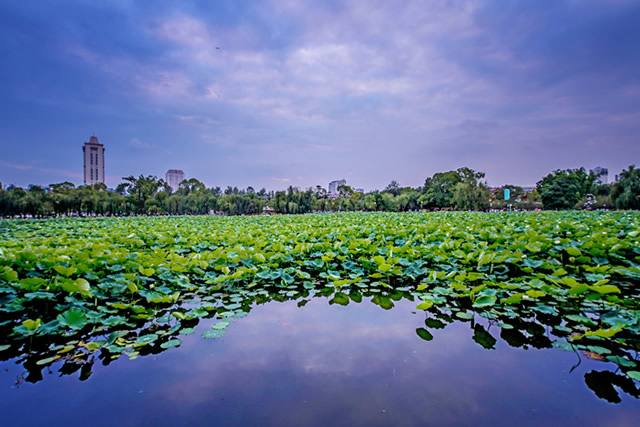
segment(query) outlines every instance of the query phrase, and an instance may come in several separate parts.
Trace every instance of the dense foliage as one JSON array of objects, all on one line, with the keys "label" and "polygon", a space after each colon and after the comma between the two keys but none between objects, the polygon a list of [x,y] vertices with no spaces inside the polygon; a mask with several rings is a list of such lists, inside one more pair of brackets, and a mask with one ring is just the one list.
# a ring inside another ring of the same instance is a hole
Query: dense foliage
[{"label": "dense foliage", "polygon": [[591,174],[587,174],[583,167],[579,169],[557,170],[549,174],[537,183],[537,189],[540,195],[545,208],[552,209],[571,209],[575,207],[579,201],[587,195],[595,192],[596,185],[595,176]]},{"label": "dense foliage", "polygon": [[[70,182],[53,184],[46,188],[33,185],[26,189],[10,186],[4,190],[0,184],[0,217],[26,216],[38,218],[71,215],[84,215],[197,214],[216,213],[228,215],[260,214],[266,209],[274,212],[295,214],[325,211],[377,211],[396,212],[445,209],[464,210],[510,209],[531,210],[543,207],[547,209],[600,208],[640,209],[640,172],[631,165],[621,176],[620,181],[613,185],[602,184],[597,177],[581,169],[556,170],[540,180],[532,193],[526,194],[521,186],[506,185],[491,192],[484,180],[485,174],[465,167],[452,171],[437,173],[426,179],[424,186],[416,188],[404,187],[394,180],[382,191],[374,191],[366,194],[358,192],[346,185],[339,186],[337,195],[329,195],[320,185],[303,192],[291,187],[286,191],[269,192],[265,189],[228,187],[223,191],[218,187],[208,188],[201,182],[193,178],[182,182],[178,190],[172,193],[164,181],[153,176],[125,177],[114,191],[110,191],[102,184],[76,187]],[[509,190],[511,198],[505,199],[505,190]]]},{"label": "dense foliage", "polygon": [[286,191],[268,192],[264,189],[257,192],[251,187],[241,190],[236,187],[228,187],[224,192],[218,187],[207,189],[203,183],[193,178],[182,182],[176,192],[172,193],[164,181],[153,176],[125,177],[123,182],[114,191],[110,191],[102,184],[77,188],[70,182],[52,184],[48,190],[38,186],[30,186],[27,190],[11,186],[5,191],[0,188],[0,216],[21,216],[42,217],[75,214],[80,215],[118,215],[141,214],[204,214],[213,212],[231,215],[262,213],[266,207],[277,213],[307,213],[316,211],[408,211],[426,208],[453,208],[465,210],[480,210],[488,208],[490,195],[488,188],[482,180],[485,174],[466,168],[461,168],[443,175],[452,178],[451,183],[438,177],[439,173],[422,188],[401,187],[394,181],[382,192],[375,191],[367,194],[357,192],[348,186],[340,186],[338,194],[331,196],[320,186],[303,192],[291,187]]},{"label": "dense foliage", "polygon": [[[0,358],[20,357],[37,379],[41,368],[59,359],[79,369],[88,354],[99,352],[104,363],[125,354],[132,358],[180,345],[180,335],[193,333],[200,318],[220,318],[202,337],[219,338],[234,318],[245,316],[256,301],[272,298],[305,298],[322,294],[338,305],[361,301],[364,296],[384,308],[392,308],[394,298],[410,298],[419,308],[441,319],[470,321],[478,315],[498,324],[511,344],[587,351],[615,364],[627,375],[622,382],[640,378],[640,367],[636,358],[640,328],[640,246],[640,215],[628,212],[470,213],[443,212],[439,213],[356,213],[292,216],[65,219],[45,221],[0,221],[0,332],[5,339],[0,345]],[[495,341],[481,326],[475,325],[478,342],[490,349]],[[431,339],[427,328],[416,331],[422,339]]]},{"label": "dense foliage", "polygon": [[628,169],[622,172],[620,179],[613,187],[611,194],[612,200],[616,207],[622,209],[640,209],[640,169],[636,169],[634,166],[630,166]]}]

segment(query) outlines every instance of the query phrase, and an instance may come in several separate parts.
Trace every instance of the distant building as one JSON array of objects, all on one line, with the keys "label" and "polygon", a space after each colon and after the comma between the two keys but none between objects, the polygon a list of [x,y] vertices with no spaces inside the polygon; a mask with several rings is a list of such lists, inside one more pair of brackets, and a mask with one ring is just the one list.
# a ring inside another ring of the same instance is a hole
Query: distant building
[{"label": "distant building", "polygon": [[608,178],[608,168],[597,167],[593,169],[589,172],[595,175],[597,180],[602,184],[607,184]]},{"label": "distant building", "polygon": [[342,179],[343,180],[338,180],[330,182],[328,192],[331,194],[337,194],[338,192],[338,187],[342,185],[346,185],[346,180]]},{"label": "distant building", "polygon": [[181,170],[177,170],[171,169],[166,172],[165,179],[166,182],[171,189],[171,192],[175,192],[179,189],[179,185],[184,179],[184,172]]},{"label": "distant building", "polygon": [[365,192],[364,188],[356,188],[354,191],[358,193],[360,193],[364,194]]},{"label": "distant building", "polygon": [[99,142],[97,136],[91,136],[89,142],[85,142],[83,147],[84,167],[84,185],[87,186],[105,182],[104,161],[104,151],[105,153],[104,145]]},{"label": "distant building", "polygon": [[268,206],[266,206],[262,208],[263,215],[273,215],[276,213],[274,209]]}]

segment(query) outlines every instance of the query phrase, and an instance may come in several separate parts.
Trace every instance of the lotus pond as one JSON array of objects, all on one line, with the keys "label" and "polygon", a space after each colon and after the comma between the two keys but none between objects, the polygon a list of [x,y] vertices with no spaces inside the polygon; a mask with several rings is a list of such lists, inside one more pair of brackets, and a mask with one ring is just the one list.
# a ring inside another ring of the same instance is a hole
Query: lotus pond
[{"label": "lotus pond", "polygon": [[90,421],[106,425],[175,424],[362,425],[599,423],[632,424],[640,415],[640,244],[640,214],[627,212],[447,213],[362,213],[260,217],[184,217],[0,221],[0,391],[5,422],[34,425],[53,420],[78,425]]}]

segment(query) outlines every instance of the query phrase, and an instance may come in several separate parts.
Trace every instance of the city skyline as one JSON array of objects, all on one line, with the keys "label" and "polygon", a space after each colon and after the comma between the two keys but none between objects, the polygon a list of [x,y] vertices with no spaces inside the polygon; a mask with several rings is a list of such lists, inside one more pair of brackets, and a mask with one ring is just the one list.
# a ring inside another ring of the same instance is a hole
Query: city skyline
[{"label": "city skyline", "polygon": [[640,34],[640,3],[627,1],[586,0],[531,3],[408,1],[399,6],[382,3],[349,3],[217,2],[213,4],[159,2],[154,10],[126,2],[108,5],[70,2],[34,6],[6,2],[0,5],[0,52],[8,65],[1,70],[0,182],[4,185],[45,185],[65,181],[84,183],[77,147],[93,132],[107,148],[106,185],[113,188],[127,175],[164,175],[168,169],[179,168],[208,185],[282,189],[291,186],[305,188],[343,178],[368,190],[382,189],[392,180],[415,188],[435,173],[467,166],[485,173],[490,186],[509,184],[531,186],[556,168],[608,168],[609,180],[640,158],[640,54],[634,44]]}]

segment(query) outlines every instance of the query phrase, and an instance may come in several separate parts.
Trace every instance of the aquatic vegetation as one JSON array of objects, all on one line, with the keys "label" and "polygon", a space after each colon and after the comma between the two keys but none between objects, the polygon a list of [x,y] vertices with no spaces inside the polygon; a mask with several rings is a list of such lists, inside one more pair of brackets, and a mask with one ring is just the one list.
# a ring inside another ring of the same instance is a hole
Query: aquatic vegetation
[{"label": "aquatic vegetation", "polygon": [[273,300],[298,300],[301,307],[312,297],[327,297],[331,304],[346,305],[366,300],[390,310],[400,298],[410,299],[426,315],[425,327],[415,331],[418,337],[429,342],[434,338],[430,330],[439,329],[454,321],[470,323],[476,343],[490,350],[498,341],[484,325],[497,326],[500,338],[513,347],[555,348],[579,353],[614,365],[620,372],[604,379],[602,371],[590,374],[586,384],[615,384],[632,396],[639,397],[635,381],[639,380],[640,283],[640,214],[627,212],[447,213],[358,213],[321,215],[258,217],[182,217],[0,221],[0,331],[6,339],[0,344],[0,360],[16,358],[30,371],[30,381],[39,381],[41,368],[62,361],[67,372],[81,371],[81,378],[89,377],[94,353],[106,364],[123,355],[134,358],[181,346],[180,336],[193,334],[201,320],[211,324],[201,337],[211,339],[222,338],[235,319],[246,316],[254,305]]}]

